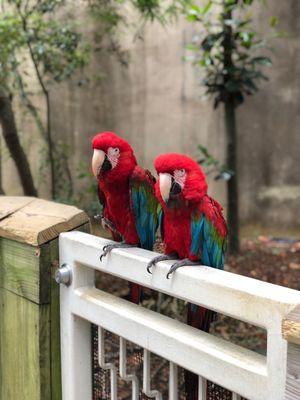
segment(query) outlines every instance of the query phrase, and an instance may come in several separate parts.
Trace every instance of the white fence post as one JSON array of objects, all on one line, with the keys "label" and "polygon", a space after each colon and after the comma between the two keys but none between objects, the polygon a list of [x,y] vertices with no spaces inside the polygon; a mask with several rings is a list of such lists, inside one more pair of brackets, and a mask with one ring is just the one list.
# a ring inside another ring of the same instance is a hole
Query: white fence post
[{"label": "white fence post", "polygon": [[171,362],[169,364],[169,399],[174,400],[178,400],[178,369],[177,365]]},{"label": "white fence post", "polygon": [[127,352],[126,345],[127,347],[126,341],[124,338],[120,337],[119,344],[119,369],[120,377],[126,381],[131,381],[132,383],[132,400],[138,400],[139,398],[139,383],[138,378],[135,373],[129,374],[127,374],[127,368],[126,364],[127,360]]},{"label": "white fence post", "polygon": [[204,378],[200,376],[198,378],[198,400],[206,400],[207,398],[207,380]]},{"label": "white fence post", "polygon": [[91,323],[88,321],[77,316],[72,313],[72,294],[77,287],[88,286],[94,285],[94,270],[76,266],[70,246],[61,246],[60,242],[60,265],[64,264],[67,265],[70,271],[69,281],[66,285],[62,284],[60,288],[60,296],[61,300],[60,304],[61,320],[62,380],[62,396],[63,400],[92,400],[92,367],[91,334]]}]

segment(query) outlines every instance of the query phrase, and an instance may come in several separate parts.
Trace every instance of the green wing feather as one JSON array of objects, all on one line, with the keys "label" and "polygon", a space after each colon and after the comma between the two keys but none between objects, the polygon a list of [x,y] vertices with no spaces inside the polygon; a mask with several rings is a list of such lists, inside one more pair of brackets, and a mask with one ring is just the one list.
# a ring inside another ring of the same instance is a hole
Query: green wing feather
[{"label": "green wing feather", "polygon": [[155,179],[149,171],[145,170],[138,166],[137,166],[133,172],[129,182],[131,198],[131,204],[134,214],[136,227],[142,248],[153,250],[156,232],[159,225],[160,206],[154,192]]},{"label": "green wing feather", "polygon": [[[224,258],[226,247],[226,235],[222,235],[217,228],[215,222],[209,219],[207,215],[203,212],[196,212],[192,214],[191,227],[191,238],[192,238],[190,250],[191,254],[198,256],[202,263],[205,265],[220,269],[224,269]],[[221,221],[218,222],[225,223],[222,216],[220,214]],[[226,224],[225,228],[226,231]]]}]

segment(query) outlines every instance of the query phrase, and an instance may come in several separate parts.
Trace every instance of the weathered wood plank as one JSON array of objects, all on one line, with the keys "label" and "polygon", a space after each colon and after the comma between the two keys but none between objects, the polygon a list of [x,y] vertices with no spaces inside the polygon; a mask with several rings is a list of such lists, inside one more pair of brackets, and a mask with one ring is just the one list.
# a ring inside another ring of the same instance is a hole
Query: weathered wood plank
[{"label": "weathered wood plank", "polygon": [[[57,239],[38,247],[33,246],[4,238],[0,238],[0,287],[7,289],[38,304],[45,304],[50,303],[50,286],[51,266],[54,259],[58,260],[58,249],[51,250],[52,242],[56,242]],[[88,223],[76,228],[84,232],[89,232],[89,225]]]},{"label": "weathered wood plank", "polygon": [[[43,263],[45,256],[41,257],[41,248],[30,246],[26,244],[19,243],[9,239],[1,238],[0,241],[0,286],[34,302],[38,304],[49,303],[49,291],[46,287],[49,280],[45,274],[44,276],[45,269]],[[47,247],[43,247],[43,252],[46,256],[47,251]]]},{"label": "weathered wood plank", "polygon": [[[1,196],[1,201],[2,219],[0,219],[0,237],[4,237],[35,246],[43,244],[57,237],[59,233],[75,229],[75,228],[88,222],[88,217],[85,212],[73,206],[66,205],[40,199],[30,198],[30,202],[27,198],[17,198],[13,197]],[[22,201],[19,199],[23,199],[24,205],[15,209],[9,204],[15,201]]]},{"label": "weathered wood plank", "polygon": [[289,313],[282,323],[282,333],[284,338],[288,341],[287,364],[286,386],[285,391],[285,400],[300,400],[300,305],[298,305]]},{"label": "weathered wood plank", "polygon": [[292,343],[288,343],[287,366],[287,374],[286,383],[285,396],[285,400],[300,400],[300,346]]},{"label": "weathered wood plank", "polygon": [[61,367],[60,344],[60,313],[59,290],[59,285],[57,285],[54,279],[55,272],[59,265],[58,256],[58,239],[51,242],[50,250],[51,268],[51,290],[50,313],[50,319],[51,323],[50,327],[51,343],[51,400],[61,400],[62,387],[61,378]]},{"label": "weathered wood plank", "polygon": [[1,195],[0,198],[0,220],[1,220],[7,217],[31,202],[35,200],[35,198],[34,197],[30,197],[14,196],[15,197]]},{"label": "weathered wood plank", "polygon": [[44,305],[40,306],[4,289],[0,289],[0,300],[1,304],[0,323],[0,400],[14,399],[31,400],[51,400],[50,381],[50,331],[49,327],[50,321],[50,309],[49,305]]},{"label": "weathered wood plank", "polygon": [[[34,246],[1,237],[0,242],[0,389],[0,400],[18,399],[23,400],[61,400],[60,334],[59,287],[52,278],[58,265],[58,238],[38,246]],[[74,228],[88,233],[90,228],[89,222]]]},{"label": "weathered wood plank", "polygon": [[282,333],[284,338],[289,342],[295,344],[300,345],[300,305],[299,305],[295,307],[295,309],[291,311],[283,321],[282,324]]}]

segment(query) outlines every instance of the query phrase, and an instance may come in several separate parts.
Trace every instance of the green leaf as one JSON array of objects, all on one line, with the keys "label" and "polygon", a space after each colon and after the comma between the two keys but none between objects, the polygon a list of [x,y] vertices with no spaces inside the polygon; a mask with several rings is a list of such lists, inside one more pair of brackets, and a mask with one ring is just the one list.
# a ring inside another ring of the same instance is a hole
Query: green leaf
[{"label": "green leaf", "polygon": [[254,82],[252,81],[254,80],[248,79],[247,79],[242,83],[253,92],[256,92],[258,89]]},{"label": "green leaf", "polygon": [[195,14],[191,13],[193,14],[188,14],[186,18],[187,21],[191,22],[195,22],[199,20],[198,14]]},{"label": "green leaf", "polygon": [[196,51],[200,50],[199,49],[199,46],[197,46],[191,43],[192,44],[189,44],[185,46],[187,50]]},{"label": "green leaf", "polygon": [[244,97],[241,91],[240,91],[236,93],[234,97],[235,102],[235,106],[237,106],[241,105],[244,101]]},{"label": "green leaf", "polygon": [[189,12],[191,14],[197,14],[201,13],[201,11],[200,7],[194,4],[191,7],[190,5]]},{"label": "green leaf", "polygon": [[223,35],[222,31],[218,33],[215,33],[207,35],[204,39],[201,44],[202,49],[206,52],[209,52],[220,39]]},{"label": "green leaf", "polygon": [[278,23],[278,20],[276,16],[271,16],[270,19],[270,25],[271,27],[275,27]]},{"label": "green leaf", "polygon": [[253,64],[257,64],[265,66],[272,66],[272,61],[269,57],[259,56],[260,57],[255,57],[250,60],[250,63]]},{"label": "green leaf", "polygon": [[213,3],[211,2],[213,1],[208,1],[208,3],[202,8],[201,13],[204,14],[208,13],[208,12],[211,8]]},{"label": "green leaf", "polygon": [[225,87],[228,92],[231,93],[235,93],[239,91],[242,83],[237,80],[230,79],[225,83]]}]

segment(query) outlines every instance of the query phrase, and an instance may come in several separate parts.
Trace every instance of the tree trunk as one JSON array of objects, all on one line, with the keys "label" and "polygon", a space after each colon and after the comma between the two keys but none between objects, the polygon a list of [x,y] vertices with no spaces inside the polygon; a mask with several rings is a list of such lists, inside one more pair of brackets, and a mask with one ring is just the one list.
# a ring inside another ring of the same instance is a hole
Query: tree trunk
[{"label": "tree trunk", "polygon": [[236,120],[234,100],[232,97],[225,104],[225,124],[227,140],[226,163],[227,167],[235,173],[227,183],[227,217],[229,229],[228,239],[229,237],[229,247],[228,249],[230,254],[235,254],[239,252],[239,221],[238,188],[237,153],[237,139]]},{"label": "tree trunk", "polygon": [[[227,140],[227,148],[226,157],[227,167],[235,173],[228,182],[227,187],[227,216],[229,231],[229,253],[234,254],[239,253],[239,223],[238,200],[238,187],[237,154],[237,131],[236,124],[235,101],[234,92],[227,91],[225,101],[225,125]],[[224,70],[229,71],[224,76],[224,86],[226,87],[227,82],[230,81],[230,76],[233,65],[232,54],[232,46],[234,42],[232,28],[228,23],[223,25],[224,33],[223,49],[224,55]],[[229,9],[225,0],[223,0],[223,6],[224,10],[223,19],[224,21],[232,19],[232,12],[230,6]]]},{"label": "tree trunk", "polygon": [[[50,170],[51,190],[52,199],[56,199],[56,192],[55,171],[54,148],[52,140],[51,120],[50,109],[50,98],[49,93],[44,82],[43,77],[39,69],[39,66],[34,53],[31,42],[30,35],[28,35],[27,44],[30,56],[41,88],[45,97],[46,103],[47,122],[46,133],[48,145],[48,154],[50,166]],[[28,34],[27,20],[25,15],[23,15],[21,11],[21,7],[17,6],[18,10],[19,10],[19,14],[22,20],[24,32]]]},{"label": "tree trunk", "polygon": [[20,143],[17,130],[16,125],[11,99],[6,95],[0,92],[0,123],[2,127],[2,131],[4,139],[10,154],[14,161],[18,171],[23,189],[25,195],[32,196],[37,196],[37,192],[33,182],[32,174],[31,173],[29,164],[25,153]]},{"label": "tree trunk", "polygon": [[2,158],[1,160],[2,153],[1,148],[2,150],[1,141],[1,136],[0,139],[0,195],[4,195],[5,194],[3,189],[2,182]]}]

